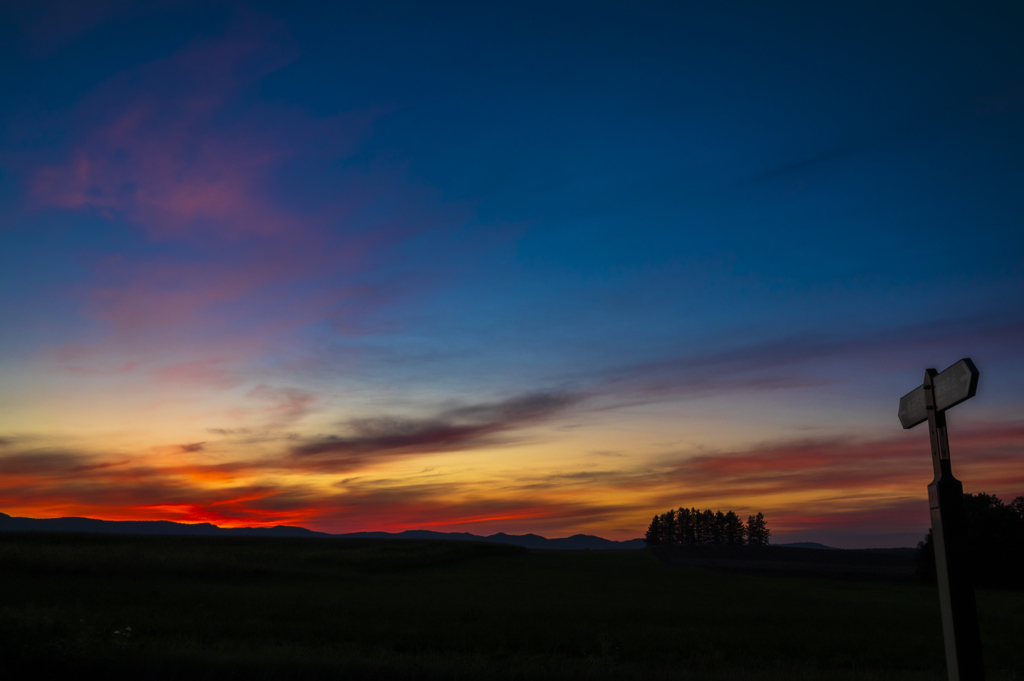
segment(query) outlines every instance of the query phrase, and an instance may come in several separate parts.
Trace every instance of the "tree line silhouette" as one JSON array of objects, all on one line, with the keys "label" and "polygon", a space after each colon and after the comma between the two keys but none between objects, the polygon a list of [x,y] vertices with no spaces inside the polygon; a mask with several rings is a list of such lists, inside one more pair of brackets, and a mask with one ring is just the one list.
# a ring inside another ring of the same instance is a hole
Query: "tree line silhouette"
[{"label": "tree line silhouette", "polygon": [[[1004,504],[997,496],[985,493],[974,494],[964,493],[966,555],[976,586],[1003,588],[1024,588],[1024,572],[1021,567],[1024,563],[1024,496],[1019,496],[1008,504]],[[929,528],[928,534],[917,546],[917,575],[924,583],[934,583],[936,579],[936,567],[932,532]]]},{"label": "tree line silhouette", "polygon": [[768,546],[770,533],[762,512],[749,516],[746,525],[739,516],[731,510],[727,512],[681,508],[672,509],[660,515],[655,515],[644,537],[645,543],[649,546],[737,545]]}]

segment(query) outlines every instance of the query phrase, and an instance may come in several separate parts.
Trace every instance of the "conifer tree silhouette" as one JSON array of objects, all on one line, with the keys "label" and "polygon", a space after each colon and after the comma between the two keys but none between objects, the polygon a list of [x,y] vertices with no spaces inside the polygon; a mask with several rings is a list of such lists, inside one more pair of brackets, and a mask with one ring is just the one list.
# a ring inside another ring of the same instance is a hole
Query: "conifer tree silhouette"
[{"label": "conifer tree silhouette", "polygon": [[677,532],[676,512],[675,509],[671,509],[661,516],[661,543],[665,545],[670,545],[674,543]]},{"label": "conifer tree silhouette", "polygon": [[769,542],[770,532],[765,521],[763,513],[759,512],[754,516],[749,516],[747,524],[747,544],[753,546],[768,546]]},{"label": "conifer tree silhouette", "polygon": [[744,543],[744,528],[742,520],[731,510],[725,514],[725,529],[724,533],[725,543],[731,545],[738,545]]},{"label": "conifer tree silhouette", "polygon": [[[659,546],[740,545],[765,546],[769,544],[770,532],[762,512],[749,516],[746,526],[735,512],[731,511],[726,512],[680,507],[653,517],[644,537],[645,543],[649,546]],[[1024,497],[1013,502],[1021,509],[1019,513],[1024,517]]]},{"label": "conifer tree silhouette", "polygon": [[693,540],[693,517],[691,511],[685,507],[679,507],[676,517],[677,525],[676,545],[691,545]]},{"label": "conifer tree silhouette", "polygon": [[714,543],[715,517],[714,512],[709,509],[707,509],[702,512],[702,518],[704,533],[703,544],[709,545]]},{"label": "conifer tree silhouette", "polygon": [[660,517],[656,514],[652,520],[646,533],[644,538],[646,546],[655,546],[661,544],[660,537],[661,528],[660,523]]},{"label": "conifer tree silhouette", "polygon": [[712,536],[712,543],[718,545],[725,544],[725,514],[719,510],[715,513],[714,518]]},{"label": "conifer tree silhouette", "polygon": [[[973,579],[977,586],[1021,588],[1021,566],[1024,562],[1024,497],[1018,497],[1008,504],[1004,504],[996,495],[984,493],[975,494],[965,493],[963,499],[967,532],[967,545],[965,553],[972,567]],[[924,540],[919,543],[917,549],[917,575],[925,582],[935,582],[936,576],[933,536],[930,529]]]}]

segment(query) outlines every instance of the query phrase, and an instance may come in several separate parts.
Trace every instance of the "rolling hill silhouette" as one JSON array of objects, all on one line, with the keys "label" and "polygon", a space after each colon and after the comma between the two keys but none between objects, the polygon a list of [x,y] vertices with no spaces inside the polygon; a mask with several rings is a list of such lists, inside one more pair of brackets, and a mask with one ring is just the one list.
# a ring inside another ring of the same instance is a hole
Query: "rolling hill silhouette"
[{"label": "rolling hill silhouette", "polygon": [[411,530],[398,533],[378,532],[363,532],[340,534],[323,533],[296,526],[279,526],[260,528],[224,528],[208,523],[188,524],[169,521],[111,521],[78,517],[43,519],[15,517],[0,513],[0,532],[72,532],[116,534],[269,537],[405,538],[414,539],[481,541],[515,545],[535,549],[588,550],[639,549],[645,546],[643,539],[639,538],[620,542],[591,535],[580,534],[564,538],[549,539],[535,534],[513,535],[502,533],[486,536],[464,533],[449,533],[424,530]]}]

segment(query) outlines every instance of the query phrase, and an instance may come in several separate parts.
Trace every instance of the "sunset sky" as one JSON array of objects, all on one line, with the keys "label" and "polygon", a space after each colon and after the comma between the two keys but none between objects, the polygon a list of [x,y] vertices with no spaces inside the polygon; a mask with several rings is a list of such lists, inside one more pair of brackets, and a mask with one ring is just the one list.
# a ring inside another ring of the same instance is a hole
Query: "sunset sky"
[{"label": "sunset sky", "polygon": [[929,526],[926,487],[932,476],[927,429],[900,429],[898,398],[921,383],[923,372],[971,356],[981,372],[978,396],[949,412],[953,469],[967,491],[996,493],[1006,501],[1024,493],[1024,7],[1017,4],[865,3],[226,3],[168,2],[5,2],[0,5],[0,511],[14,516],[169,520],[235,526],[298,525],[327,532],[418,530],[641,537],[653,514],[681,506],[765,513],[775,541],[818,541],[839,547],[914,546]]}]

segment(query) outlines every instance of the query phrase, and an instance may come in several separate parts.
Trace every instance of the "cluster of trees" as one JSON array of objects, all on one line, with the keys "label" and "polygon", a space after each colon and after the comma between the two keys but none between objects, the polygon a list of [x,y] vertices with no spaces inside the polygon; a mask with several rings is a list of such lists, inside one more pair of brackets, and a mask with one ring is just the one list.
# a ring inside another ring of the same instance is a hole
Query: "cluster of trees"
[{"label": "cluster of trees", "polygon": [[[1024,496],[1019,496],[1010,503],[1005,505],[996,495],[983,494],[964,494],[964,502],[966,526],[966,553],[976,585],[986,587],[1001,587],[1024,588],[1024,572],[1020,569],[1024,562]],[[930,529],[924,540],[919,543],[917,549],[917,574],[925,583],[933,583],[937,580],[933,537]]]},{"label": "cluster of trees", "polygon": [[645,535],[645,541],[648,546],[671,545],[739,545],[768,546],[770,534],[762,512],[749,516],[746,524],[731,510],[725,513],[717,511],[680,508],[670,510],[660,515],[655,515]]}]

